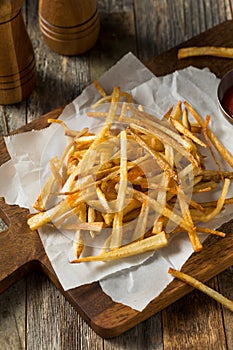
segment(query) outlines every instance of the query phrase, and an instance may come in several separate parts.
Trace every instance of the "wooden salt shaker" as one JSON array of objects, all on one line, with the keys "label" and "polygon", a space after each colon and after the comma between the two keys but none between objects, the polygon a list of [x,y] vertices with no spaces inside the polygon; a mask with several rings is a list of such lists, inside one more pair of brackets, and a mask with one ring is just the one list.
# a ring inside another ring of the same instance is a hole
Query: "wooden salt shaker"
[{"label": "wooden salt shaker", "polygon": [[39,5],[39,23],[41,31],[43,34],[46,44],[54,51],[64,55],[78,55],[84,53],[94,46],[98,38],[100,22],[97,7],[96,0],[40,0]]},{"label": "wooden salt shaker", "polygon": [[35,84],[35,60],[33,48],[25,26],[21,10],[23,0],[0,0],[0,104],[12,104],[20,102],[30,94]]}]

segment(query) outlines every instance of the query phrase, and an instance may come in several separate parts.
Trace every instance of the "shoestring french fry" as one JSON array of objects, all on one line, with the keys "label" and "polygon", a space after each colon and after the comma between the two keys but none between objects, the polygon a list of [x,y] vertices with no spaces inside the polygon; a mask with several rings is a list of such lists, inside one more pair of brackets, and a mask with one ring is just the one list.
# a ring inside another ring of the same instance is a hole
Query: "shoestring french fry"
[{"label": "shoestring french fry", "polygon": [[223,232],[218,230],[211,230],[213,229],[197,226],[199,227],[196,227],[197,232],[206,233],[216,235],[221,237],[225,237],[227,235]]},{"label": "shoestring french fry", "polygon": [[201,214],[196,218],[195,219],[201,222],[208,222],[215,217],[220,213],[224,205],[227,193],[230,185],[230,181],[229,179],[225,179],[224,181],[224,185],[223,185],[221,194],[218,200],[217,201],[216,207],[208,213],[206,212]]},{"label": "shoestring french fry", "polygon": [[212,56],[226,58],[233,58],[233,48],[225,47],[207,46],[204,46],[200,47],[192,47],[182,48],[178,50],[178,59],[183,59],[188,57],[199,56],[207,56],[205,55]]},{"label": "shoestring french fry", "polygon": [[65,123],[62,120],[50,118],[48,119],[48,123],[53,124],[51,123],[56,123],[60,125],[64,128],[64,134],[69,137],[75,137],[75,139],[78,139],[84,135],[88,132],[88,128],[84,128],[84,129],[80,131],[70,130]]},{"label": "shoestring french fry", "polygon": [[[61,230],[67,230],[73,235],[75,258],[70,262],[75,263],[94,261],[106,261],[120,259],[150,251],[161,249],[170,243],[170,237],[186,231],[194,251],[197,252],[203,249],[199,235],[202,233],[224,237],[225,233],[208,227],[208,223],[222,213],[226,205],[233,204],[233,198],[227,198],[233,178],[233,172],[228,169],[233,167],[233,157],[209,127],[209,117],[201,117],[188,102],[178,101],[177,105],[170,108],[160,120],[147,112],[143,106],[137,106],[128,92],[121,91],[120,87],[115,87],[109,96],[99,83],[94,83],[101,97],[94,105],[94,109],[86,113],[88,117],[101,118],[104,124],[96,134],[87,128],[80,130],[70,130],[64,122],[52,119],[48,121],[62,126],[67,140],[67,146],[60,159],[56,157],[50,161],[51,174],[38,196],[34,206],[38,212],[28,217],[28,225],[33,231],[48,223]],[[215,166],[220,161],[226,164],[226,168],[208,168],[204,151],[213,155]],[[217,199],[207,202],[198,200],[201,193],[215,193],[216,189],[220,193]],[[200,227],[199,222],[205,222],[207,227]],[[86,245],[90,249],[88,255],[85,249]],[[104,102],[105,112],[100,108]],[[173,231],[168,227],[174,227]]]},{"label": "shoestring french fry", "polygon": [[174,110],[175,111],[171,113],[170,118],[172,120],[180,120],[182,115],[182,102],[180,101],[179,100]]},{"label": "shoestring french fry", "polygon": [[105,96],[107,96],[107,94],[103,87],[102,86],[98,81],[99,80],[94,80],[94,81],[93,83],[96,89],[99,93],[100,95],[104,97]]},{"label": "shoestring french fry", "polygon": [[211,180],[218,183],[218,182],[224,178],[233,179],[233,172],[227,171],[222,171],[210,170],[206,169],[201,171],[202,180],[205,181],[211,181]]},{"label": "shoestring french fry", "polygon": [[209,296],[224,306],[224,307],[233,312],[233,301],[232,301],[225,297],[224,296],[213,289],[209,287],[195,278],[185,273],[172,268],[168,268],[168,273],[172,275],[174,277],[197,289]]},{"label": "shoestring french fry", "polygon": [[182,114],[182,116],[181,121],[183,126],[190,131],[191,131],[191,127],[192,127],[188,117],[187,109],[185,107]]},{"label": "shoestring french fry", "polygon": [[145,239],[134,242],[128,245],[121,246],[120,248],[114,250],[99,254],[98,256],[92,256],[80,258],[72,261],[72,263],[77,263],[95,261],[106,261],[120,259],[140,254],[144,252],[152,251],[160,249],[164,247],[168,244],[167,235],[163,232]]}]

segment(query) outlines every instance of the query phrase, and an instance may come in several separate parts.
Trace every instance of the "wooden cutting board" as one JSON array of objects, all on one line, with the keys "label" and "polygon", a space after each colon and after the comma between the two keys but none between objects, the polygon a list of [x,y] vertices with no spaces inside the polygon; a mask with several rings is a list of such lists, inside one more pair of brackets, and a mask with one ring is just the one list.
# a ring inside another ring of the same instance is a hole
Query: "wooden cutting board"
[{"label": "wooden cutting board", "polygon": [[[51,280],[92,328],[102,337],[109,338],[122,333],[166,307],[192,290],[192,288],[179,281],[175,280],[141,312],[136,311],[124,305],[112,301],[102,290],[98,282],[76,288],[65,292],[59,282],[47,257],[37,232],[30,232],[26,222],[29,211],[14,205],[10,206],[5,203],[4,199],[0,197],[0,217],[8,224],[8,229],[0,234],[0,292],[4,291],[13,283],[22,278],[32,270],[42,270]],[[233,222],[228,222],[222,228],[227,234],[225,239],[209,238],[205,244],[205,249],[198,253],[192,255],[182,270],[203,281],[207,281],[233,264]],[[201,68],[208,66],[216,75],[220,77],[233,67],[233,60],[210,57],[199,57],[177,61],[177,54],[178,46],[150,60],[146,65],[158,76],[164,75],[191,65]],[[227,21],[184,43],[179,47],[205,45],[233,46],[233,21]],[[18,133],[30,130],[43,128],[47,126],[47,118],[57,118],[63,109],[61,108],[51,112],[16,131]],[[3,138],[0,138],[0,164],[5,163],[9,158]]]}]

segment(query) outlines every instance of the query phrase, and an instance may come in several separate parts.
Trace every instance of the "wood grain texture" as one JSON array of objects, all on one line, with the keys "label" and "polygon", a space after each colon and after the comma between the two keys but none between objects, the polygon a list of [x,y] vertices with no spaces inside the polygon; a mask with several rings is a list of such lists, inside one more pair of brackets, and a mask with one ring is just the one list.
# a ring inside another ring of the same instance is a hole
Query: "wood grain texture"
[{"label": "wood grain texture", "polygon": [[135,27],[133,7],[127,7],[127,11],[121,12],[101,13],[101,23],[100,36],[96,46],[93,48],[92,53],[90,57],[90,69],[91,79],[97,79],[108,69],[113,65],[124,55],[130,51],[135,54],[137,53],[136,44]]},{"label": "wood grain texture", "polygon": [[206,0],[192,1],[188,0],[170,1],[172,0],[157,1],[149,0],[145,1],[135,0],[135,12],[137,19],[136,24],[138,48],[138,54],[141,60],[146,61],[152,57],[165,51],[222,22],[232,18],[232,1],[226,0],[220,1],[210,0],[204,1]]},{"label": "wood grain texture", "polygon": [[[28,338],[27,340],[29,349],[37,350],[58,349],[65,349],[68,344],[72,344],[71,349],[102,349],[103,340],[92,331],[89,327],[85,329],[84,321],[82,320],[71,306],[63,297],[59,291],[55,290],[51,293],[52,286],[50,281],[45,276],[37,274],[33,274],[30,278],[27,279],[27,288],[33,291],[28,297],[27,304],[28,308],[27,319]],[[35,303],[35,300],[41,300],[41,303]],[[43,315],[43,321],[42,323],[41,315]]]},{"label": "wood grain texture", "polygon": [[[167,350],[178,349],[180,344],[187,343],[190,350],[213,349],[226,349],[226,343],[223,320],[221,313],[221,307],[213,300],[197,291],[193,291],[185,300],[183,298],[174,304],[168,307],[166,311],[163,312],[163,320],[164,338]],[[207,284],[214,289],[218,289],[216,278]],[[181,324],[186,325],[187,332],[181,332],[180,330]],[[201,317],[204,313],[206,318]]]},{"label": "wood grain texture", "polygon": [[227,21],[222,24],[215,26],[216,30],[218,34],[214,36],[214,32],[210,29],[204,32],[193,38],[188,40],[182,44],[179,45],[174,49],[167,50],[172,56],[163,53],[149,60],[148,65],[149,68],[153,69],[153,71],[157,76],[161,76],[172,72],[176,69],[181,69],[188,66],[192,65],[201,68],[208,66],[214,74],[219,77],[224,75],[227,71],[233,69],[233,64],[232,60],[226,59],[218,59],[215,57],[192,57],[185,59],[181,60],[177,60],[177,53],[179,48],[192,45],[193,46],[198,46],[200,42],[204,45],[213,45],[220,46],[225,45],[225,39],[227,40],[230,46],[232,41],[232,37],[231,32],[233,28],[233,21]]},{"label": "wood grain texture", "polygon": [[[233,268],[232,266],[226,270],[218,276],[219,286],[219,291],[225,296],[231,300],[233,300],[233,287],[232,289],[233,281]],[[233,348],[233,333],[232,328],[233,320],[232,313],[225,309],[222,310],[223,314],[224,330],[225,331],[227,348],[229,349]]]},{"label": "wood grain texture", "polygon": [[26,281],[22,280],[13,286],[3,294],[0,295],[0,308],[1,312],[0,327],[0,341],[1,349],[13,350],[17,349],[24,350],[26,345],[25,333],[26,329],[25,327],[26,309]]},{"label": "wood grain texture", "polygon": [[[101,32],[100,41],[105,33],[104,41],[108,49],[101,45],[96,52],[95,49],[86,55],[65,60],[66,70],[61,69],[62,59],[45,46],[38,30],[36,9],[37,1],[26,2],[25,14],[29,32],[36,53],[38,78],[36,88],[26,103],[8,107],[0,107],[0,131],[4,134],[26,123],[26,118],[30,121],[53,109],[69,102],[96,76],[104,71],[105,65],[114,63],[127,48],[127,40],[121,35],[125,48],[118,54],[112,46],[112,40],[116,43],[117,50],[121,50],[121,44],[117,37],[117,25],[113,36],[109,33]],[[146,59],[152,56],[156,47],[156,53],[161,53],[213,25],[221,22],[226,19],[232,19],[232,1],[226,1],[176,0],[176,6],[172,6],[174,2],[162,0],[141,2],[142,11],[137,10],[139,5],[136,1],[130,0],[124,1],[107,0],[98,2],[101,15],[112,18],[111,26],[105,26],[110,30],[114,26],[115,14],[130,12],[131,22],[136,27],[131,38],[137,43],[137,51],[141,59]],[[43,348],[43,342],[47,344],[47,349],[53,349],[52,345],[59,331],[64,340],[57,345],[57,349],[95,349],[93,343],[97,336],[77,314],[65,300],[61,293],[57,299],[57,290],[45,277],[38,275],[35,280],[33,276],[27,278],[27,300],[31,294],[30,305],[25,305],[28,314],[25,338],[22,349]],[[173,333],[166,331],[161,320],[161,315],[167,312],[167,308],[161,312],[117,338],[98,342],[97,348],[112,349],[169,349],[169,343],[173,344]],[[189,340],[192,340],[193,348],[198,349],[199,343],[198,338],[199,330],[183,323],[184,317],[176,321],[181,336],[177,347],[172,349],[189,349]],[[230,314],[223,309],[226,342],[223,342],[223,349],[232,349],[232,319]],[[219,275],[219,284],[222,292],[226,291],[231,298],[232,268]],[[17,301],[14,296],[14,290],[12,286],[8,291],[1,295],[2,305],[11,304],[11,310],[17,315]],[[0,317],[0,330],[2,330],[0,340],[0,349],[7,349],[7,337],[10,333],[12,322],[3,325]],[[56,311],[63,322],[57,321],[57,317],[53,318],[54,327],[46,326],[45,319],[51,323],[50,316],[54,308],[49,301],[48,295],[53,295],[52,300],[56,304]],[[202,325],[204,334],[209,332],[210,337],[215,336],[211,331],[209,322],[205,322],[205,315],[200,313],[203,320]],[[184,305],[197,300],[196,309],[200,307],[197,299],[189,299],[192,293],[182,299]],[[72,325],[72,317],[74,326],[69,328],[69,335],[64,336],[67,323]],[[17,344],[16,332],[12,332],[10,342]],[[146,18],[147,30],[146,36],[143,23],[142,18]],[[37,288],[38,282],[42,285],[47,294]],[[208,312],[214,316],[213,308],[219,310],[216,304]],[[166,4],[170,6],[171,12],[164,11]],[[155,22],[159,24],[155,36],[154,26]],[[168,332],[170,338],[163,336],[163,332]],[[75,316],[79,321],[79,325],[77,330]],[[207,344],[206,349],[212,349],[211,345]],[[149,39],[144,43],[143,35]],[[54,98],[48,98],[53,91]],[[101,59],[95,61],[96,54]],[[33,342],[34,336],[39,343]],[[101,58],[106,58],[106,62],[102,62]],[[38,328],[43,324],[42,331]],[[109,48],[113,49],[109,55]],[[174,318],[171,314],[170,322]],[[3,310],[1,305],[0,316]],[[19,294],[19,299],[24,300]],[[34,320],[33,313],[37,316]],[[35,310],[32,314],[32,306]],[[158,11],[154,12],[155,7]]]}]

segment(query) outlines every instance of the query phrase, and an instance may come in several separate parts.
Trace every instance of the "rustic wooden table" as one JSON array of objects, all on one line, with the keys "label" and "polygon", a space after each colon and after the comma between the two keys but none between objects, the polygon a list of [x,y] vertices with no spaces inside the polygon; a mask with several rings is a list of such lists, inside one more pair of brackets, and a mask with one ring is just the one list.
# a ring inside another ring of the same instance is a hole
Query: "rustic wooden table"
[{"label": "rustic wooden table", "polygon": [[[101,31],[97,45],[88,53],[79,57],[67,57],[58,55],[46,47],[38,27],[38,4],[36,0],[32,1],[27,0],[24,5],[24,15],[35,52],[37,65],[37,85],[30,97],[22,103],[12,106],[0,106],[0,134],[6,134],[56,108],[71,102],[88,84],[98,77],[128,51],[135,53],[142,61],[146,61],[152,57],[228,19],[233,19],[233,0],[227,0],[117,0],[99,0],[98,5],[101,16]],[[193,292],[121,336],[108,340],[104,340],[96,335],[45,276],[35,273],[12,286],[0,296],[0,350],[18,349],[41,350],[64,349],[68,350],[105,349],[113,350],[122,349],[183,349],[233,349],[233,316],[209,298],[197,291]],[[228,269],[207,283],[233,300],[233,267]]]}]

